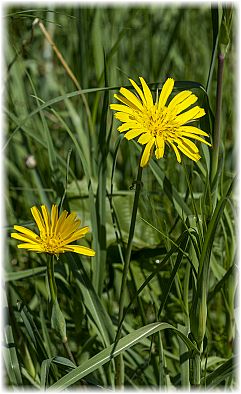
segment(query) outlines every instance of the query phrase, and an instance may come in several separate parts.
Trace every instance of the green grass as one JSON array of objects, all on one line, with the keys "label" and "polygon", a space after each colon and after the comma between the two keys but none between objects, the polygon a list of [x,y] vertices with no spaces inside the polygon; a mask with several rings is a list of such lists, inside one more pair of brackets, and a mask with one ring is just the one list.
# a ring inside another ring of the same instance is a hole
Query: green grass
[{"label": "green grass", "polygon": [[[2,302],[7,314],[4,323],[4,346],[5,384],[10,388],[23,386],[40,389],[91,388],[99,387],[113,389],[121,383],[130,388],[150,387],[165,389],[194,387],[230,389],[236,387],[236,353],[233,345],[236,338],[235,301],[237,282],[235,269],[236,251],[235,217],[237,201],[232,188],[236,174],[233,125],[235,48],[232,39],[233,31],[229,21],[229,9],[211,7],[207,4],[196,7],[159,6],[117,7],[5,8],[5,107],[6,128],[4,149],[6,179],[5,202],[8,251],[5,255],[5,292]],[[199,126],[208,133],[213,144],[219,118],[221,137],[220,144],[211,148],[198,144],[202,157],[197,164],[184,157],[181,165],[177,163],[174,152],[167,148],[163,159],[157,161],[154,156],[142,174],[142,184],[136,184],[141,147],[138,143],[126,141],[117,131],[118,123],[108,106],[115,101],[113,96],[121,86],[130,87],[129,77],[137,81],[142,75],[155,94],[169,75],[176,80],[174,94],[188,88],[196,94],[207,115],[200,120]],[[18,249],[16,240],[9,238],[15,223],[35,229],[29,208],[45,204],[50,208],[54,202],[69,211],[76,211],[83,224],[92,230],[80,243],[96,250],[96,256],[92,258],[66,253],[55,262],[54,269],[58,304],[54,306],[53,294],[48,293],[51,277],[47,276],[47,256]],[[35,18],[40,18],[82,90],[74,83],[46,40],[38,24],[33,24]],[[216,111],[216,92],[218,77],[218,53],[225,53],[223,80],[222,111]],[[126,263],[126,284],[120,304],[121,284]],[[67,334],[68,342],[63,341],[58,335],[59,323]],[[35,157],[36,165],[29,167],[27,158]],[[133,239],[130,228],[131,221],[135,225]],[[52,307],[55,312],[55,321],[51,315]],[[136,219],[133,204],[137,209]]]}]

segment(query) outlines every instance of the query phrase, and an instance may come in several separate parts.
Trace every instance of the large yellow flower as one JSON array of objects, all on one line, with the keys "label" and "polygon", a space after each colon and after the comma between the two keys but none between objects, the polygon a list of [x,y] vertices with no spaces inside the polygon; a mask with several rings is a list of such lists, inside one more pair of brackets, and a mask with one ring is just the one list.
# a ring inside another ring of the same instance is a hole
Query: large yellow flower
[{"label": "large yellow flower", "polygon": [[35,206],[31,208],[31,212],[38,227],[40,234],[38,235],[32,231],[22,226],[15,225],[14,229],[20,233],[11,233],[11,237],[24,242],[24,243],[18,245],[18,248],[22,248],[37,252],[57,255],[68,251],[90,256],[95,256],[95,251],[87,247],[78,245],[71,245],[72,242],[84,237],[85,234],[89,232],[89,227],[84,227],[80,228],[80,221],[74,212],[68,215],[68,213],[65,209],[58,218],[58,207],[52,204],[51,215],[48,211],[47,206],[41,205],[42,215],[40,212]]},{"label": "large yellow flower", "polygon": [[174,87],[174,80],[169,77],[163,86],[158,99],[158,93],[154,104],[151,92],[144,79],[140,77],[141,84],[143,91],[131,78],[130,81],[139,96],[139,97],[127,89],[122,87],[120,93],[113,96],[123,104],[111,104],[110,108],[117,111],[114,116],[123,123],[118,129],[121,132],[126,132],[125,137],[129,140],[139,136],[138,143],[146,145],[141,160],[142,168],[148,164],[152,151],[155,145],[155,153],[157,160],[164,156],[165,143],[174,150],[178,162],[181,162],[181,156],[179,150],[194,161],[198,161],[200,157],[198,148],[190,139],[198,140],[210,146],[212,145],[199,136],[208,136],[208,134],[196,127],[187,124],[205,115],[205,111],[197,105],[185,112],[186,109],[196,102],[198,98],[191,91],[185,90],[179,93],[167,104],[167,101]]}]

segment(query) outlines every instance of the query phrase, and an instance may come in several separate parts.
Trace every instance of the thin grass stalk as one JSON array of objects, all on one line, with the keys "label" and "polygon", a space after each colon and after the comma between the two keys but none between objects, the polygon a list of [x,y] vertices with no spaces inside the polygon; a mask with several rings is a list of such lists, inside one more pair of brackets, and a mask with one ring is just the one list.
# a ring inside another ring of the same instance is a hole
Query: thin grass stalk
[{"label": "thin grass stalk", "polygon": [[[140,158],[138,170],[134,200],[130,227],[127,247],[124,266],[121,287],[120,293],[119,308],[118,325],[118,329],[115,341],[116,343],[120,339],[121,335],[121,328],[123,323],[122,321],[124,309],[124,305],[126,296],[126,288],[127,280],[129,269],[131,254],[135,228],[137,212],[139,199],[141,188],[142,183],[141,182],[143,169],[140,165],[141,158]],[[122,356],[123,355],[119,355],[116,360],[116,386],[120,388],[123,386],[124,376],[124,366]]]},{"label": "thin grass stalk", "polygon": [[211,178],[211,182],[213,182],[217,173],[219,157],[220,144],[221,130],[221,121],[222,99],[223,77],[224,64],[225,56],[220,52],[218,56],[218,74],[217,79],[216,100],[216,104],[215,121],[214,130],[213,153],[212,161]]},{"label": "thin grass stalk", "polygon": [[40,29],[44,36],[51,46],[56,55],[57,56],[68,75],[80,93],[81,96],[86,110],[87,115],[90,128],[93,134],[94,130],[90,109],[87,101],[86,98],[81,90],[82,90],[80,84],[65,60],[62,55],[60,51],[57,47],[55,43],[49,33],[46,29],[42,22],[38,17],[34,21],[32,26],[38,25]]},{"label": "thin grass stalk", "polygon": [[141,188],[142,168],[139,163],[139,165],[136,186],[134,200],[132,214],[130,227],[127,247],[124,267],[121,286],[120,297],[119,315],[118,320],[119,325],[121,321],[122,320],[124,307],[126,288],[127,278],[129,270],[130,261],[133,241],[136,221],[137,212],[139,199]]}]

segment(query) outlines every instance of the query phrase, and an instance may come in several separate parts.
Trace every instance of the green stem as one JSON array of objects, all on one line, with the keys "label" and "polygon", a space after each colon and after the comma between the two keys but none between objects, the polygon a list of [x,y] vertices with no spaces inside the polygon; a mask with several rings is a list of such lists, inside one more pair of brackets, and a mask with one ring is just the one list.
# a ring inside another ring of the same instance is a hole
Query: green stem
[{"label": "green stem", "polygon": [[74,358],[69,346],[68,341],[66,334],[66,326],[64,317],[58,303],[57,296],[57,288],[55,280],[54,271],[54,261],[55,255],[48,255],[47,260],[47,275],[48,285],[50,293],[51,305],[52,312],[51,313],[51,325],[56,331],[60,337],[67,354],[72,362],[76,365]]},{"label": "green stem", "polygon": [[54,275],[54,255],[48,255],[47,262],[47,276],[50,293],[51,301],[52,304],[54,304],[57,298],[57,288]]},{"label": "green stem", "polygon": [[65,339],[67,340],[63,341],[63,345],[66,351],[67,355],[68,355],[70,360],[72,361],[75,366],[76,364],[76,362],[70,349],[67,338]]},{"label": "green stem", "polygon": [[214,132],[213,151],[212,164],[211,177],[211,181],[213,182],[215,177],[217,173],[219,157],[220,142],[221,130],[220,126],[221,122],[222,97],[223,80],[223,76],[224,62],[225,56],[221,53],[219,53],[218,58],[218,68],[216,96],[216,104],[215,121]]},{"label": "green stem", "polygon": [[[137,212],[139,199],[141,188],[141,181],[143,168],[141,167],[139,161],[138,173],[137,177],[135,193],[133,207],[130,227],[127,247],[124,265],[122,280],[120,293],[119,308],[118,325],[118,329],[115,341],[117,343],[121,336],[121,328],[123,323],[122,321],[124,309],[124,305],[126,296],[126,286],[130,263],[131,254],[135,228]],[[124,379],[124,370],[123,359],[122,354],[116,358],[116,386],[120,388],[123,387]]]},{"label": "green stem", "polygon": [[201,361],[200,354],[195,354],[193,362],[193,383],[196,388],[200,387],[201,373]]},{"label": "green stem", "polygon": [[[124,306],[126,291],[127,276],[128,276],[130,261],[133,241],[134,237],[134,233],[136,221],[137,212],[139,199],[141,188],[141,183],[142,173],[143,169],[139,164],[136,186],[134,200],[130,227],[127,248],[126,253],[123,273],[122,280],[120,295],[120,302],[119,313],[118,324],[120,324],[123,316]],[[120,338],[121,333],[119,330],[119,335],[118,335]]]}]

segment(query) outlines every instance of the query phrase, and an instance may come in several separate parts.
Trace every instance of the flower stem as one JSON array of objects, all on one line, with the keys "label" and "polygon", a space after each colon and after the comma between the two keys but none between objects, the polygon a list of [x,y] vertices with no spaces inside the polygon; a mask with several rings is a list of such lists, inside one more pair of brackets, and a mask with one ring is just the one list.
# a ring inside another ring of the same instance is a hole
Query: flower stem
[{"label": "flower stem", "polygon": [[[125,259],[122,280],[120,294],[119,306],[118,327],[117,336],[116,334],[115,344],[120,339],[121,335],[121,328],[123,323],[122,321],[124,309],[124,305],[126,296],[126,288],[127,280],[129,269],[131,254],[135,228],[137,212],[139,199],[141,188],[142,183],[141,182],[143,168],[141,167],[139,161],[138,173],[136,182],[136,186],[133,206],[132,213],[131,221],[127,246]],[[119,355],[116,359],[116,386],[120,388],[123,387],[124,381],[124,367],[122,355]]]},{"label": "flower stem", "polygon": [[193,365],[193,381],[194,387],[198,388],[200,387],[201,373],[201,362],[200,355],[199,353],[194,356]]},{"label": "flower stem", "polygon": [[[69,346],[68,341],[66,334],[66,329],[65,320],[63,316],[62,312],[59,306],[57,298],[57,288],[55,280],[54,271],[54,261],[55,255],[48,255],[47,262],[47,275],[48,285],[50,293],[51,309],[52,309],[51,316],[51,323],[52,327],[56,330],[60,337],[67,354],[72,362],[76,365],[74,358]],[[53,315],[56,317],[53,319]]]},{"label": "flower stem", "polygon": [[211,177],[211,181],[213,182],[215,177],[217,173],[219,157],[220,142],[221,130],[220,126],[221,122],[221,117],[222,99],[223,77],[224,62],[225,56],[220,52],[218,56],[218,68],[216,96],[216,106],[215,119],[214,132],[213,151],[212,164]]},{"label": "flower stem", "polygon": [[124,266],[120,295],[120,301],[119,314],[118,323],[120,324],[123,316],[126,288],[127,278],[129,270],[130,261],[133,241],[134,237],[134,233],[136,221],[137,211],[138,207],[139,197],[141,189],[142,167],[141,168],[139,164],[135,193],[133,207],[131,221],[129,234],[127,247]]},{"label": "flower stem", "polygon": [[51,303],[54,304],[57,298],[57,288],[54,275],[54,255],[48,255],[47,262],[47,276],[49,288],[50,293]]}]

